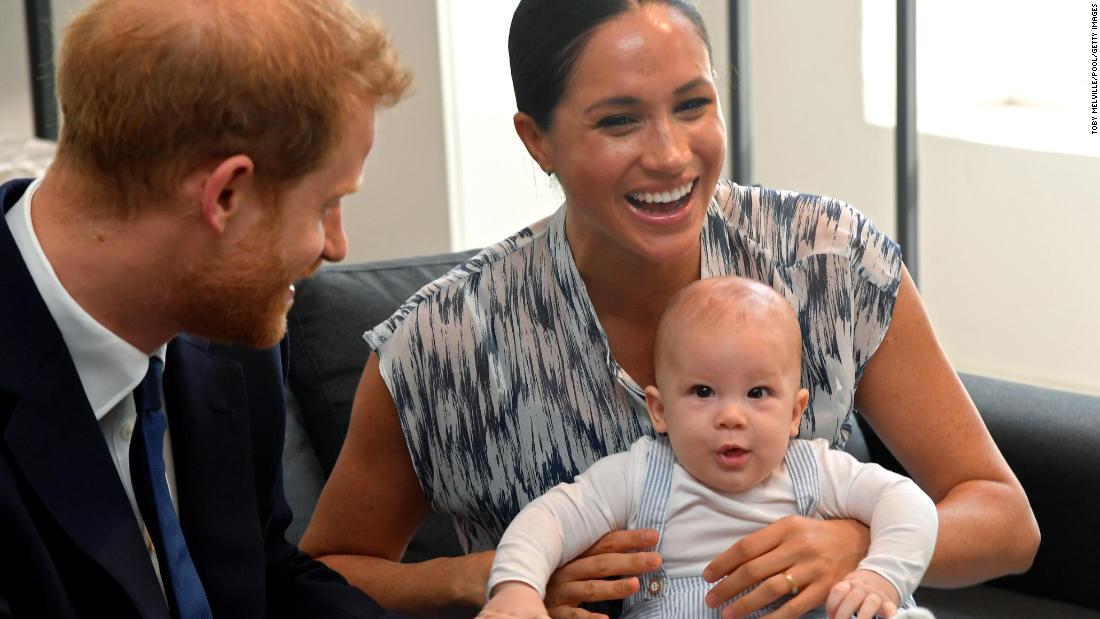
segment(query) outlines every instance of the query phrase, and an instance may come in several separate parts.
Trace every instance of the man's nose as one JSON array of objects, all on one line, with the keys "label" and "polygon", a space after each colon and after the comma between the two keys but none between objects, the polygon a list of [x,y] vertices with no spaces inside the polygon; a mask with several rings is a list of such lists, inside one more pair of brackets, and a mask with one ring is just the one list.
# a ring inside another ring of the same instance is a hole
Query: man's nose
[{"label": "man's nose", "polygon": [[326,260],[332,262],[339,262],[347,256],[347,238],[342,222],[342,210],[340,206],[329,210],[325,215],[323,223],[325,239],[322,257]]}]

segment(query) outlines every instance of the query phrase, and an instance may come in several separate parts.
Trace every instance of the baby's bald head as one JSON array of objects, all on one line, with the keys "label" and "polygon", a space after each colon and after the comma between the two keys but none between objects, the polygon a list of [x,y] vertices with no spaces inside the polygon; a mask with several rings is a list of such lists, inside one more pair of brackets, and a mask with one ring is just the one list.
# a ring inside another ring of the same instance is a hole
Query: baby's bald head
[{"label": "baby's bald head", "polygon": [[667,369],[673,353],[684,339],[683,335],[690,329],[703,329],[712,332],[715,343],[721,345],[722,334],[731,330],[752,329],[756,331],[771,330],[778,345],[773,354],[785,356],[795,380],[799,381],[801,373],[802,343],[799,323],[790,304],[773,289],[757,281],[737,276],[724,276],[698,280],[678,292],[667,305],[658,326],[655,347],[655,368],[659,385],[663,368]]}]

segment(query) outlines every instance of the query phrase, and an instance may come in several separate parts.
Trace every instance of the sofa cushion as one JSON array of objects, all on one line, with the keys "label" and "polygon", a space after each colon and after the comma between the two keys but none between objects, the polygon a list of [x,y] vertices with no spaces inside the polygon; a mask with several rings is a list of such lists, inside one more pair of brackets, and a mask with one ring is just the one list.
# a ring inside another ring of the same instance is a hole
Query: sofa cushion
[{"label": "sofa cushion", "polygon": [[289,387],[294,391],[302,411],[303,426],[313,445],[325,477],[331,472],[348,427],[352,402],[359,379],[371,351],[362,337],[363,333],[389,317],[401,304],[425,284],[443,274],[470,256],[473,251],[419,258],[325,267],[296,286],[295,302],[288,316],[290,347]]},{"label": "sofa cushion", "polygon": [[934,589],[922,587],[913,595],[918,604],[931,610],[938,619],[1100,619],[1100,612],[1088,608],[1026,594],[990,585],[980,585],[959,589]]}]

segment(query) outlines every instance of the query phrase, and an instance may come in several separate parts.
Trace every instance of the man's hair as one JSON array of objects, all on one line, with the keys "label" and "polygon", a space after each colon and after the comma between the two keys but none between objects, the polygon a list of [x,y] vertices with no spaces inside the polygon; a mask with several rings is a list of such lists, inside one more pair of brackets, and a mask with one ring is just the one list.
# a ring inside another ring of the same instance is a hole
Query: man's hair
[{"label": "man's hair", "polygon": [[56,162],[101,192],[125,214],[133,213],[139,197],[172,197],[184,176],[204,163],[243,153],[253,159],[257,183],[276,192],[320,166],[340,140],[339,130],[350,106],[378,103],[390,106],[403,96],[412,78],[398,62],[393,45],[377,20],[359,13],[343,0],[175,0],[168,2],[140,0],[96,0],[68,26],[60,52],[57,89],[63,117]]}]

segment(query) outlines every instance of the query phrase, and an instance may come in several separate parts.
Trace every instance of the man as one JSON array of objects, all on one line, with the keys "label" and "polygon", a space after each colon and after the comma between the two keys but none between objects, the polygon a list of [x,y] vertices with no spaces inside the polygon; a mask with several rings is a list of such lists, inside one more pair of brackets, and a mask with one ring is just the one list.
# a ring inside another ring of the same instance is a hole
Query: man
[{"label": "man", "polygon": [[283,497],[280,463],[284,427],[285,317],[293,297],[293,281],[346,254],[340,198],[356,190],[372,142],[375,106],[395,104],[410,82],[381,28],[339,0],[97,0],[66,31],[59,59],[58,90],[63,119],[56,159],[43,177],[0,185],[0,572],[0,617],[179,617],[376,617],[382,612],[370,599],[284,539],[290,512]]}]

